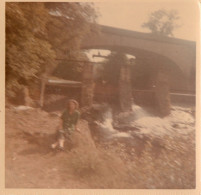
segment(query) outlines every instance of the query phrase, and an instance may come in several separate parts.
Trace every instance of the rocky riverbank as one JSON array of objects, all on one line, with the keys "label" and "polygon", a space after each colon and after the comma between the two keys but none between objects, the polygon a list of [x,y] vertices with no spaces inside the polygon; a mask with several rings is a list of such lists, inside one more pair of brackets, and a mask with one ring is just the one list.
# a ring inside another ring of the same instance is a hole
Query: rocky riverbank
[{"label": "rocky riverbank", "polygon": [[[166,188],[191,189],[195,187],[195,140],[194,117],[190,109],[177,108],[173,108],[172,115],[165,119],[158,118],[147,115],[145,111],[141,112],[139,107],[137,112],[139,115],[134,122],[133,129],[121,130],[121,132],[114,128],[110,116],[104,117],[99,121],[93,120],[94,127],[85,119],[81,119],[79,123],[80,132],[75,132],[72,143],[67,143],[65,151],[61,152],[51,150],[50,145],[55,139],[55,134],[59,121],[59,113],[49,113],[39,109],[23,107],[12,107],[6,108],[6,187],[9,188],[120,188],[135,189]],[[165,131],[170,133],[160,133]],[[107,125],[111,128],[109,131]]]}]

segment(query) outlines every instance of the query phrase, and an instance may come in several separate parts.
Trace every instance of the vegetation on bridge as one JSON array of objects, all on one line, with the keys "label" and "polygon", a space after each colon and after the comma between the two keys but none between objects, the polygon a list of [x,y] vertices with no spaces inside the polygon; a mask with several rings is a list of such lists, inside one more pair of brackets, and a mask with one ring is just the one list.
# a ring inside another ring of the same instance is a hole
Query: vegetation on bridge
[{"label": "vegetation on bridge", "polygon": [[176,28],[180,27],[179,26],[177,22],[177,21],[179,18],[178,13],[176,10],[172,10],[168,11],[164,9],[160,9],[151,13],[147,22],[143,23],[142,27],[145,28],[149,29],[153,34],[165,36],[173,36],[173,32],[175,29]]}]

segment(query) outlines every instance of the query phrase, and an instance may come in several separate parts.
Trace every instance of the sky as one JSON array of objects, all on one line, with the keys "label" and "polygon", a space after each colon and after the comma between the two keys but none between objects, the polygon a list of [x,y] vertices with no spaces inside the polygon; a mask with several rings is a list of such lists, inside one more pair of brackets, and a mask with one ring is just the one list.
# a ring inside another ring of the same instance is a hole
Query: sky
[{"label": "sky", "polygon": [[131,1],[111,1],[103,2],[105,1],[98,2],[94,2],[94,6],[99,13],[98,22],[100,24],[136,31],[143,32],[149,32],[148,30],[141,27],[142,24],[147,21],[150,13],[156,10],[160,9],[173,10],[171,9],[177,10],[178,14],[181,18],[176,22],[182,27],[177,28],[173,33],[175,38],[178,38],[196,41],[196,35],[198,28],[198,0],[133,0]]}]

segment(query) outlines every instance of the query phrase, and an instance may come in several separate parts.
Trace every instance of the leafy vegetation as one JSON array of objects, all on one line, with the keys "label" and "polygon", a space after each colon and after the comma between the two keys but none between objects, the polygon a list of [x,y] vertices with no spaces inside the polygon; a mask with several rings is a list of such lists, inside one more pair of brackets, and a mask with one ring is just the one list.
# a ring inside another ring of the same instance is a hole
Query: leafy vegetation
[{"label": "leafy vegetation", "polygon": [[[24,86],[30,87],[33,83],[39,83],[42,74],[51,74],[60,61],[55,59],[83,58],[83,54],[81,54],[79,49],[82,38],[88,33],[94,31],[95,27],[94,23],[96,18],[96,14],[91,3],[47,3],[43,2],[37,3],[14,3],[8,2],[6,5],[6,92],[7,97],[15,97],[18,91]],[[73,68],[69,67],[68,72],[72,71]],[[60,75],[57,70],[57,76],[61,76]]]},{"label": "leafy vegetation", "polygon": [[176,22],[179,18],[177,11],[173,10],[168,11],[163,9],[162,9],[155,11],[150,14],[149,19],[147,22],[143,23],[142,27],[144,28],[148,28],[151,32],[152,33],[158,35],[169,36],[173,36],[173,33],[174,29],[179,27],[179,26]]}]

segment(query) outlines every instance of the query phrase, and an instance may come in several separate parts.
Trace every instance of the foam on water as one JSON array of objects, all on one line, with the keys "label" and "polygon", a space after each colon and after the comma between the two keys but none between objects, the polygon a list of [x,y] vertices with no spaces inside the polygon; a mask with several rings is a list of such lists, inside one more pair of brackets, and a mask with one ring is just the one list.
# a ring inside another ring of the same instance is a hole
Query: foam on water
[{"label": "foam on water", "polygon": [[166,135],[173,136],[180,134],[181,135],[186,135],[191,132],[194,131],[195,127],[195,120],[193,116],[185,110],[180,107],[174,107],[174,110],[172,110],[170,115],[166,117],[162,118],[154,116],[145,116],[141,118],[134,121],[133,121],[132,125],[140,129],[140,133],[143,134],[147,134],[155,136],[162,136]]},{"label": "foam on water", "polygon": [[102,128],[106,129],[112,133],[116,133],[117,131],[114,129],[112,124],[113,120],[112,118],[106,118],[103,123],[100,124]]},{"label": "foam on water", "polygon": [[141,107],[137,105],[133,104],[132,107],[132,111],[133,111],[135,115],[135,119],[138,119],[146,116],[150,116],[151,115],[147,112]]},{"label": "foam on water", "polygon": [[[132,109],[135,115],[134,116],[133,121],[131,125],[139,129],[139,130],[138,134],[142,134],[159,137],[163,137],[165,135],[173,136],[178,135],[186,135],[191,132],[195,130],[195,120],[191,113],[190,112],[190,108],[174,107],[169,116],[162,118],[155,116],[154,116],[150,114],[141,107],[133,104]],[[130,137],[130,133],[124,132],[120,132],[114,129],[112,124],[113,122],[113,118],[111,109],[108,109],[108,111],[104,113],[104,118],[105,118],[104,122],[100,124],[102,128],[103,128],[112,134],[113,137]]]},{"label": "foam on water", "polygon": [[120,132],[113,128],[113,117],[111,108],[107,108],[109,109],[103,114],[104,122],[99,124],[101,125],[100,126],[105,130],[107,130],[108,134],[109,132],[111,136],[114,137],[130,137],[130,134],[125,132]]}]

